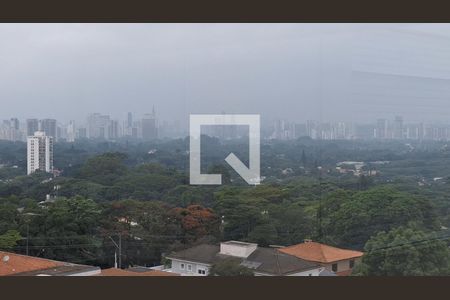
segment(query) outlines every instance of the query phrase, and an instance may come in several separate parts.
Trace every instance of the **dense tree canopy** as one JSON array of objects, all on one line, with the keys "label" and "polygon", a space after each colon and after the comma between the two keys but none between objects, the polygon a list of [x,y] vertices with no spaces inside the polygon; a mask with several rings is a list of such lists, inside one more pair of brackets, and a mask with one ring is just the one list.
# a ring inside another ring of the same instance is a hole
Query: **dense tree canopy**
[{"label": "dense tree canopy", "polygon": [[[203,243],[215,243],[222,240],[238,240],[255,242],[261,245],[291,245],[310,239],[337,246],[368,251],[359,269],[361,274],[446,274],[447,252],[443,250],[447,243],[445,237],[420,246],[413,241],[435,235],[440,238],[450,224],[450,178],[448,174],[450,159],[448,150],[442,142],[412,143],[414,150],[397,141],[321,141],[304,138],[292,141],[263,140],[261,146],[261,172],[265,179],[260,186],[249,186],[223,160],[231,151],[244,160],[248,155],[248,144],[243,140],[224,141],[207,137],[202,142],[202,172],[223,174],[222,186],[198,186],[189,184],[189,139],[145,142],[135,141],[82,141],[55,144],[55,167],[63,172],[57,177],[41,172],[26,176],[26,144],[0,141],[0,247],[25,254],[27,238],[29,254],[36,256],[113,267],[120,240],[123,265],[158,265],[165,253]],[[336,170],[336,164],[342,161],[365,161],[364,170],[377,170],[377,176],[357,176]],[[224,266],[215,266],[223,274],[246,271],[227,261]],[[390,248],[388,255],[379,248]],[[414,243],[403,246],[398,245],[408,241]]]},{"label": "dense tree canopy", "polygon": [[7,232],[1,235],[0,236],[0,250],[8,250],[12,249],[16,246],[18,241],[22,239],[22,238],[19,232],[15,230],[8,230]]},{"label": "dense tree canopy", "polygon": [[413,227],[399,227],[387,232],[380,232],[369,240],[366,244],[362,263],[359,267],[359,275],[382,276],[412,276],[435,275],[450,275],[450,251],[446,242],[442,240],[437,236],[417,229]]},{"label": "dense tree canopy", "polygon": [[399,226],[406,225],[411,222],[415,222],[420,224],[427,229],[437,229],[437,220],[432,205],[428,200],[403,192],[401,192],[392,187],[386,186],[373,188],[367,191],[363,191],[350,194],[340,192],[329,195],[324,205],[326,212],[324,216],[323,229],[327,240],[335,244],[360,248],[362,247],[361,242],[367,241],[370,237],[378,232],[386,231]]}]

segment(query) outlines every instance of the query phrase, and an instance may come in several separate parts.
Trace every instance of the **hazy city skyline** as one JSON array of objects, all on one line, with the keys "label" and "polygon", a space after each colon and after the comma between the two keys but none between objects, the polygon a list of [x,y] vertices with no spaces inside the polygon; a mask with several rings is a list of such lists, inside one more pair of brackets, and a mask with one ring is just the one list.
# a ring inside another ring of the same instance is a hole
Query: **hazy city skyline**
[{"label": "hazy city skyline", "polygon": [[[36,132],[42,132],[49,137],[53,137],[56,142],[62,141],[69,142],[85,139],[117,141],[122,139],[130,140],[154,141],[158,139],[175,138],[184,138],[189,135],[187,127],[182,126],[180,121],[160,121],[154,108],[151,114],[145,114],[141,117],[137,117],[131,112],[127,112],[127,119],[114,119],[109,115],[98,113],[90,113],[85,122],[78,122],[74,120],[65,123],[54,119],[41,119],[35,118],[23,120],[14,117],[2,120],[0,124],[0,140],[17,141],[25,141],[27,137],[34,136]],[[413,122],[397,115],[393,119],[379,118],[362,123],[345,120],[335,121],[309,120],[292,122],[284,119],[279,119],[271,122],[266,120],[261,122],[261,136],[266,139],[287,140],[297,139],[303,137],[309,137],[313,139],[330,140],[378,139],[385,140],[427,140],[450,141],[450,122]],[[220,138],[225,140],[246,137],[249,129],[241,126],[221,126],[212,124],[216,126],[202,126],[202,134]]]},{"label": "hazy city skyline", "polygon": [[267,120],[285,119],[294,122],[309,120],[370,122],[379,118],[393,119],[398,114],[413,122],[444,122],[450,119],[450,109],[448,105],[450,72],[450,25],[446,24],[0,24],[0,37],[3,42],[0,51],[0,79],[1,119],[53,118],[66,123],[70,120],[84,122],[89,113],[94,112],[110,115],[112,119],[125,119],[128,111],[140,112],[135,115],[141,117],[156,107],[159,120],[179,121],[186,125],[190,113],[257,113]]}]

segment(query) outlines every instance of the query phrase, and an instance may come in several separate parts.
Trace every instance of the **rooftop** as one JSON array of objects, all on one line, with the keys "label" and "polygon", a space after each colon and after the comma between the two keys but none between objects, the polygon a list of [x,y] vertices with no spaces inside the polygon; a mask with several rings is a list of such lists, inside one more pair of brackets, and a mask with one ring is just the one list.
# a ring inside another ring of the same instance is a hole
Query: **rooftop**
[{"label": "rooftop", "polygon": [[112,268],[108,268],[110,269],[102,269],[100,274],[96,275],[97,276],[179,276],[178,274],[162,271],[149,269],[145,271],[141,269],[137,270],[131,269],[123,270],[125,269]]},{"label": "rooftop", "polygon": [[301,259],[297,258],[297,257],[279,252],[278,249],[269,248],[265,248],[259,247],[248,257],[241,264],[260,273],[264,273],[274,275],[287,275],[299,272],[315,269],[321,267],[318,264]]},{"label": "rooftop", "polygon": [[[309,270],[320,267],[319,265],[313,262],[307,261],[294,256],[279,252],[278,249],[259,247],[246,258],[234,258],[241,259],[241,265],[245,266],[257,272],[274,275],[286,275]],[[216,245],[203,244],[173,253],[167,256],[168,259],[172,259],[188,261],[212,265],[222,260],[234,256],[225,255],[220,253],[220,247]],[[236,243],[234,240],[232,243]]]},{"label": "rooftop", "polygon": [[13,275],[22,276],[34,276],[38,275],[59,276],[65,276],[86,273],[99,272],[99,268],[90,266],[69,263],[41,258],[0,251],[0,276],[9,276]]},{"label": "rooftop", "polygon": [[287,247],[281,248],[278,250],[284,253],[295,256],[302,259],[314,262],[323,263],[331,263],[343,260],[357,258],[362,256],[363,252],[338,248],[315,242],[309,241],[303,243]]},{"label": "rooftop", "polygon": [[167,256],[167,258],[172,259],[176,259],[196,262],[208,264],[213,264],[227,257],[220,254],[220,246],[216,245],[202,244],[197,246],[196,246],[183,250],[175,252]]},{"label": "rooftop", "polygon": [[100,267],[82,265],[72,264],[67,264],[46,269],[42,269],[14,274],[11,276],[90,276],[95,275],[100,273]]}]

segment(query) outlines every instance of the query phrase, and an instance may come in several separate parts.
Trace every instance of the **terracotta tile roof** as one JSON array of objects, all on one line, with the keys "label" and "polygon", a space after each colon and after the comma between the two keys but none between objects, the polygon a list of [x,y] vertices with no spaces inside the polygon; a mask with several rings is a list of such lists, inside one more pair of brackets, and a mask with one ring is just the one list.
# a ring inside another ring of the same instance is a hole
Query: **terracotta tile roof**
[{"label": "terracotta tile roof", "polygon": [[103,269],[101,270],[101,274],[95,275],[98,276],[180,276],[178,275],[179,274],[162,271],[156,270],[151,270],[144,272],[139,272],[121,269],[114,268],[110,268],[108,269]]},{"label": "terracotta tile roof", "polygon": [[42,269],[14,274],[10,276],[92,276],[100,273],[100,269],[99,267],[67,263],[64,265],[50,268],[46,269]]},{"label": "terracotta tile roof", "polygon": [[0,276],[14,275],[19,273],[28,272],[47,269],[56,267],[64,265],[64,262],[55,261],[46,259],[23,255],[1,251],[0,252]]},{"label": "terracotta tile roof", "polygon": [[331,263],[339,261],[348,259],[361,257],[363,254],[362,252],[338,248],[315,242],[310,241],[304,243],[282,248],[278,248],[281,252],[292,255],[305,260],[322,263]]}]

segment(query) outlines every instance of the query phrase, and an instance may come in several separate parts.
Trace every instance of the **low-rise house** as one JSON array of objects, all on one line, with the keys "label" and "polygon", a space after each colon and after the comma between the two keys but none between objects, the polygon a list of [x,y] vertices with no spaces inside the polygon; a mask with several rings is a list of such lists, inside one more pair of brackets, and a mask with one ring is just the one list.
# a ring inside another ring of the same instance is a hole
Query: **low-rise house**
[{"label": "low-rise house", "polygon": [[100,274],[100,268],[98,267],[70,263],[58,261],[35,257],[0,251],[0,276],[90,276]]},{"label": "low-rise house", "polygon": [[326,268],[326,270],[334,272],[338,275],[345,276],[350,275],[356,262],[360,262],[363,252],[338,248],[315,242],[308,240],[304,241],[306,242],[291,246],[280,248],[279,251],[286,254],[292,255],[298,258],[317,263]]},{"label": "low-rise house", "polygon": [[207,276],[212,265],[228,258],[233,258],[240,259],[242,265],[252,270],[256,276],[319,276],[324,269],[319,263],[312,262],[281,252],[276,248],[268,248],[258,247],[257,244],[234,241],[223,242],[219,245],[214,245],[204,244],[173,253],[165,258],[171,260],[172,265],[170,271],[185,276]]}]

